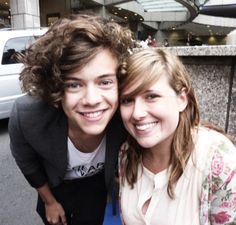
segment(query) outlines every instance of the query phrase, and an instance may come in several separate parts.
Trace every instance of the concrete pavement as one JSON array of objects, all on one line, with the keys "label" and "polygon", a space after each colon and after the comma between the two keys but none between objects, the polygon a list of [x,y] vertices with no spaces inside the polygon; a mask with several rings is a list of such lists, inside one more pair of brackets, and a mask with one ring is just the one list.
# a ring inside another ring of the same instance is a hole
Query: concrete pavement
[{"label": "concrete pavement", "polygon": [[35,190],[30,187],[17,167],[12,156],[11,155],[9,145],[9,137],[7,129],[8,120],[0,120],[0,225],[43,225],[35,210],[36,204],[37,194]]}]

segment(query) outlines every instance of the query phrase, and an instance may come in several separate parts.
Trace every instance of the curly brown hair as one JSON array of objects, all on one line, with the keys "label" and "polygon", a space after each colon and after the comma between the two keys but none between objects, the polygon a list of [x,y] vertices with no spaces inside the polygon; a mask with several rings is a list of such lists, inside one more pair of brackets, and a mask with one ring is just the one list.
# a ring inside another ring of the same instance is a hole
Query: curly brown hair
[{"label": "curly brown hair", "polygon": [[119,63],[126,56],[128,55],[128,50],[132,45],[131,31],[127,28],[121,26],[114,22],[110,22],[103,19],[101,17],[89,15],[75,15],[70,18],[65,18],[58,20],[55,24],[51,26],[49,30],[32,45],[27,50],[25,55],[19,60],[24,63],[24,68],[20,75],[20,79],[22,82],[22,89],[30,95],[41,98],[49,104],[58,107],[64,94],[64,80],[68,73],[69,73],[75,69],[81,69],[99,53],[102,49],[109,49],[113,55],[117,58]]}]

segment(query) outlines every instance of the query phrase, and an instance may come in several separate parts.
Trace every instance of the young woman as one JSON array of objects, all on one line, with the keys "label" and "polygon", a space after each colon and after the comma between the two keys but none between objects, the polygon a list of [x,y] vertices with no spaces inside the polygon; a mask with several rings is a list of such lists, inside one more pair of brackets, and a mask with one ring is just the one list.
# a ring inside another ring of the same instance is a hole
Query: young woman
[{"label": "young woman", "polygon": [[148,49],[132,54],[120,70],[120,82],[121,114],[124,124],[130,135],[127,141],[122,147],[120,159],[120,200],[123,223],[127,225],[179,225],[236,224],[236,149],[228,138],[215,130],[200,125],[199,110],[195,95],[185,68],[178,58],[165,50]]},{"label": "young woman", "polygon": [[98,17],[81,15],[70,19],[62,19],[50,28],[48,32],[27,50],[26,55],[23,59],[25,66],[20,76],[26,96],[16,100],[9,122],[9,129],[11,149],[16,162],[27,180],[39,193],[37,209],[45,224],[92,225],[102,225],[107,197],[107,191],[111,189],[120,145],[124,140],[125,134],[122,128],[122,124],[115,114],[118,106],[118,84],[116,75],[118,66],[122,58],[127,55],[131,42],[131,32],[115,23],[108,22]]}]

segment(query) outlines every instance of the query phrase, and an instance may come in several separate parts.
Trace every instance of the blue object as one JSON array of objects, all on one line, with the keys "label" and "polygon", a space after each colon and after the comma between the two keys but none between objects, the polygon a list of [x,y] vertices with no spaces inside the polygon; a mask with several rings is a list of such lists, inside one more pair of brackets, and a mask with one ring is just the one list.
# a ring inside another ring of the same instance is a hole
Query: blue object
[{"label": "blue object", "polygon": [[117,211],[116,215],[112,214],[114,213],[114,206],[112,206],[112,202],[108,202],[106,208],[104,221],[103,225],[121,225],[121,220],[119,214],[118,203],[116,206],[116,213]]}]

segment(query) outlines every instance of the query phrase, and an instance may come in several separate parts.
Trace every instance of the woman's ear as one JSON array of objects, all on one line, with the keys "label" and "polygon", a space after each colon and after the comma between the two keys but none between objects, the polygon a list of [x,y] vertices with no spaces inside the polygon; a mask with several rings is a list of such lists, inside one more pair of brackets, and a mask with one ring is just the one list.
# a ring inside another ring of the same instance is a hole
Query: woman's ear
[{"label": "woman's ear", "polygon": [[179,112],[183,112],[187,106],[188,104],[188,100],[186,92],[186,88],[183,88],[179,94],[178,95],[178,100],[177,100],[178,102]]}]

